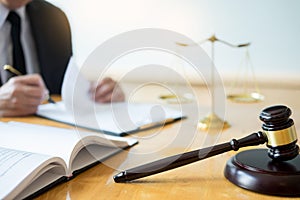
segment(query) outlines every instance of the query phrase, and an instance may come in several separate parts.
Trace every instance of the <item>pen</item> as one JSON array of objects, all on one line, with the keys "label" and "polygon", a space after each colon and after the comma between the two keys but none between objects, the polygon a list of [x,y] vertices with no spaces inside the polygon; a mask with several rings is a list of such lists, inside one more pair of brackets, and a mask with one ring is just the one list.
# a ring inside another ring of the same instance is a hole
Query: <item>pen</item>
[{"label": "pen", "polygon": [[[4,64],[3,69],[8,71],[18,76],[24,75],[22,73],[13,67],[9,65],[5,65]],[[49,103],[55,103],[55,101],[51,98],[49,94],[47,94],[46,98]]]},{"label": "pen", "polygon": [[144,125],[139,126],[139,129],[142,130],[148,129],[154,127],[162,126],[166,124],[168,124],[177,120],[179,119],[169,118],[168,118],[162,121],[149,123],[148,123]]},{"label": "pen", "polygon": [[173,99],[178,97],[175,95],[162,95],[158,98],[163,99]]}]

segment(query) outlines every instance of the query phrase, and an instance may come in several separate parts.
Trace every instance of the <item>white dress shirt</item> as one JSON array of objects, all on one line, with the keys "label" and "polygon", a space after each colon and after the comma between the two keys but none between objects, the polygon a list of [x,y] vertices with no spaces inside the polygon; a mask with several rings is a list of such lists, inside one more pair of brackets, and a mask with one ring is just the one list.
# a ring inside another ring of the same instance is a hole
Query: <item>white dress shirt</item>
[{"label": "white dress shirt", "polygon": [[[26,68],[27,73],[30,74],[35,73],[39,73],[39,69],[37,57],[37,53],[35,47],[34,42],[31,31],[30,24],[28,17],[25,11],[25,6],[24,6],[14,11],[18,13],[21,19],[21,41],[24,53]],[[3,71],[3,66],[6,64],[12,65],[13,58],[12,57],[12,41],[10,35],[10,31],[11,27],[10,23],[6,21],[8,15],[10,10],[6,8],[3,4],[0,3],[0,66],[1,78]],[[3,83],[7,80],[2,80]]]}]

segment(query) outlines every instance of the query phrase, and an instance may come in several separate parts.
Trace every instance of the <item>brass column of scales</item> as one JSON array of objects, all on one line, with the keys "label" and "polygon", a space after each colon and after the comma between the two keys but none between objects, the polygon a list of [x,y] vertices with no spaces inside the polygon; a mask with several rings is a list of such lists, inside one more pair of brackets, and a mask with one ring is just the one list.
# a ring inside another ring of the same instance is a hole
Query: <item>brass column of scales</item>
[{"label": "brass column of scales", "polygon": [[[215,96],[214,92],[215,88],[214,71],[212,65],[211,76],[211,90],[210,88],[211,96],[211,111],[204,119],[200,120],[198,124],[198,128],[202,130],[207,131],[210,129],[219,129],[224,130],[230,127],[229,123],[223,120],[219,117],[218,116],[215,111]],[[254,83],[257,91],[250,93],[248,93],[247,84],[243,84],[243,88],[238,88],[244,91],[242,92],[244,93],[240,93],[232,94],[228,95],[227,98],[235,102],[240,102],[238,103],[247,102],[257,102],[263,99],[263,96],[259,94],[258,88],[256,83]],[[248,43],[236,45],[231,44],[225,41],[219,39],[214,35],[211,36],[211,37],[202,41],[196,44],[201,44],[207,41],[211,42],[211,54],[212,64],[214,64],[214,44],[215,42],[219,42],[231,47],[238,48],[247,47],[251,44],[249,43]],[[192,45],[196,45],[194,44],[186,44],[177,42],[178,45],[185,47]],[[246,60],[248,64],[250,63],[250,59],[248,49],[246,55]],[[233,85],[235,87],[241,87],[235,81]],[[254,77],[254,73],[253,70],[252,65],[250,65],[253,77]],[[255,81],[255,79],[252,80]]]}]

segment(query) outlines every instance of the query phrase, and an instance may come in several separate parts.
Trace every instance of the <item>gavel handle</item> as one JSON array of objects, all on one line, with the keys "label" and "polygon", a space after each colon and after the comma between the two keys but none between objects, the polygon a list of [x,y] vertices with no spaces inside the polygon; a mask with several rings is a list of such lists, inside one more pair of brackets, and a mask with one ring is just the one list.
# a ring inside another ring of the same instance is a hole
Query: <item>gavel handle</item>
[{"label": "gavel handle", "polygon": [[121,182],[126,182],[130,181],[155,174],[183,166],[204,159],[227,152],[231,150],[237,151],[240,148],[248,146],[253,146],[263,144],[267,141],[267,137],[261,132],[256,132],[258,133],[253,133],[245,137],[238,140],[234,139],[227,143],[220,144],[215,146],[209,147],[188,152],[172,156],[162,159],[146,164],[121,172],[113,177],[116,183]]}]

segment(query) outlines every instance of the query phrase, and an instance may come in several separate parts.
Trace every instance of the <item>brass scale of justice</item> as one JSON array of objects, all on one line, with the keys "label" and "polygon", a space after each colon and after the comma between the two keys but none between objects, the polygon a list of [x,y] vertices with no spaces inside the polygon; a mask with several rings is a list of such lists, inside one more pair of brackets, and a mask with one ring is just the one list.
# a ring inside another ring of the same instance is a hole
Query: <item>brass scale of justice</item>
[{"label": "brass scale of justice", "polygon": [[[124,183],[131,182],[138,179],[170,170],[198,161],[233,150],[236,151],[243,147],[260,145],[266,143],[267,149],[263,148],[247,150],[238,153],[227,162],[224,171],[224,176],[232,183],[242,188],[255,192],[264,194],[277,196],[300,197],[300,159],[297,135],[293,119],[290,118],[292,111],[284,105],[275,105],[264,109],[260,114],[259,118],[263,122],[262,131],[258,131],[238,140],[233,139],[227,143],[220,144],[209,147],[171,156],[123,171],[114,176],[115,183]],[[240,102],[257,102],[263,100],[263,96],[257,91],[253,93],[247,93],[228,95],[227,98],[233,101]],[[223,129],[230,126],[220,119],[212,112],[207,118],[199,122],[205,128],[215,122],[223,124]],[[219,41],[233,47],[246,47],[250,45],[249,43],[234,46],[213,36],[207,40],[213,43]],[[212,60],[214,55],[212,44]],[[187,46],[187,44],[182,44],[178,43],[178,45]]]},{"label": "brass scale of justice", "polygon": [[[185,47],[201,44],[207,41],[211,42],[211,53],[212,65],[214,64],[215,56],[215,42],[219,42],[231,47],[236,48],[246,48],[245,56],[239,67],[239,73],[236,77],[236,80],[232,82],[231,87],[231,92],[227,95],[227,99],[239,103],[253,103],[262,101],[265,97],[260,93],[259,89],[254,72],[248,49],[251,43],[247,43],[235,45],[225,41],[218,38],[214,35],[209,38],[201,41],[197,43],[192,44],[188,44],[177,42],[175,43],[180,46]],[[230,124],[226,121],[222,120],[215,112],[215,79],[215,75],[213,70],[211,70],[211,86],[210,90],[211,96],[211,112],[203,119],[199,121],[198,126],[200,130],[208,131],[209,129],[213,129],[224,130],[230,127]],[[159,97],[168,102],[181,102],[190,101],[183,96],[177,95],[163,95]],[[240,76],[242,80],[238,80]]]}]

